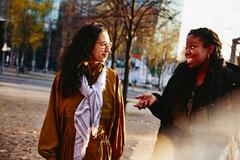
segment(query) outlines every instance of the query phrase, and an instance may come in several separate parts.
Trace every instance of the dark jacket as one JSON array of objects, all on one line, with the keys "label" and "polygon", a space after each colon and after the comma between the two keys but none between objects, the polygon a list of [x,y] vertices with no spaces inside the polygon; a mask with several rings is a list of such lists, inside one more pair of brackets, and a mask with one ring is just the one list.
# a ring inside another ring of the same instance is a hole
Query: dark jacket
[{"label": "dark jacket", "polygon": [[[240,83],[240,71],[239,67],[228,63],[224,66],[209,71],[203,84],[199,87],[195,87],[195,83],[196,71],[188,69],[186,62],[179,64],[169,81],[162,95],[154,94],[157,98],[157,102],[149,108],[153,115],[161,120],[161,125],[158,134],[158,139],[156,145],[161,143],[163,135],[171,140],[177,151],[183,148],[179,146],[188,144],[191,148],[193,144],[199,144],[193,137],[198,137],[197,141],[211,137],[213,135],[218,134],[221,138],[214,140],[211,144],[219,145],[220,142],[223,148],[228,144],[230,135],[226,134],[223,130],[234,130],[237,128],[233,126],[233,122],[238,123],[239,117],[238,118],[240,99],[239,93]],[[186,153],[180,153],[184,159],[191,159],[194,154]],[[201,154],[208,154],[207,158],[212,159],[215,155],[211,157],[207,152]],[[159,152],[160,148],[155,146],[155,152]],[[215,151],[220,153],[223,151]],[[201,157],[205,159],[207,157]],[[230,133],[236,132],[234,131]]]}]

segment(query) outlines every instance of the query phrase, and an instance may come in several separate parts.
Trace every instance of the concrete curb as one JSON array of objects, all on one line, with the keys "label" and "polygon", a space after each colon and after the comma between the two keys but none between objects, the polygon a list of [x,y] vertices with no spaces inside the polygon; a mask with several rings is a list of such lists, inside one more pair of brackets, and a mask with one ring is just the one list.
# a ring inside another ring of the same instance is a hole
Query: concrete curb
[{"label": "concrete curb", "polygon": [[15,69],[8,68],[4,70],[2,74],[1,72],[0,74],[5,75],[17,76],[18,77],[28,78],[47,80],[52,80],[54,78],[55,74],[50,73],[46,73],[36,72],[31,71],[24,73],[18,73],[17,74],[16,69]]}]

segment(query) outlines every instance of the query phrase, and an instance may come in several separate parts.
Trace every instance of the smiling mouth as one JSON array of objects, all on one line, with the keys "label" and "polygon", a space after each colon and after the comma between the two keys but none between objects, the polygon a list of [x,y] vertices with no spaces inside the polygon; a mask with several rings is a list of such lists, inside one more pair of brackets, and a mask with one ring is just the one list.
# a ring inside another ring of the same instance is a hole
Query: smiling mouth
[{"label": "smiling mouth", "polygon": [[102,56],[106,57],[107,55],[108,57],[108,53],[102,53]]},{"label": "smiling mouth", "polygon": [[187,63],[191,63],[193,60],[193,58],[187,58]]},{"label": "smiling mouth", "polygon": [[103,57],[106,57],[108,55],[106,54],[102,54]]}]

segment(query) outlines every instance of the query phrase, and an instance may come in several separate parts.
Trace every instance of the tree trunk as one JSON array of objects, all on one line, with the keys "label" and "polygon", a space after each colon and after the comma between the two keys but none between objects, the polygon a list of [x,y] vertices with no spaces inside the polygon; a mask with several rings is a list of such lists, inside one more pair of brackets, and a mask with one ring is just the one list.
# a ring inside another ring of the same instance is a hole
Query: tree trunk
[{"label": "tree trunk", "polygon": [[48,38],[48,45],[46,57],[45,64],[45,70],[48,71],[49,62],[50,54],[51,43],[52,31],[52,21],[50,21],[49,33]]},{"label": "tree trunk", "polygon": [[125,63],[124,78],[123,94],[124,101],[125,107],[126,109],[127,99],[128,90],[129,80],[129,76],[130,60],[131,49],[132,41],[132,37],[130,34],[126,42],[127,43],[126,46],[126,50]]},{"label": "tree trunk", "polygon": [[[127,34],[128,32],[126,42],[126,50],[125,63],[124,78],[123,95],[125,109],[126,111],[127,99],[128,90],[129,80],[129,75],[130,61],[130,57],[132,44],[133,36],[134,38],[133,31],[133,18],[131,18],[131,20],[129,22],[129,26],[126,28],[129,28]],[[134,10],[135,0],[132,0],[131,5],[131,15],[129,16],[134,17]]]},{"label": "tree trunk", "polygon": [[112,64],[111,62],[111,68],[114,69],[115,67],[115,55],[116,47],[117,43],[116,45],[117,41],[117,30],[118,22],[117,21],[119,20],[115,19],[114,26],[113,40],[114,44],[111,51],[112,51],[111,56],[111,60]]},{"label": "tree trunk", "polygon": [[111,68],[114,69],[115,67],[115,46],[113,46],[111,53]]},{"label": "tree trunk", "polygon": [[16,58],[16,70],[18,73],[19,69],[19,47],[17,47]]},{"label": "tree trunk", "polygon": [[21,68],[24,67],[24,60],[25,52],[25,48],[22,53],[21,58],[20,66]]},{"label": "tree trunk", "polygon": [[32,62],[32,71],[34,72],[35,71],[36,59],[36,51],[34,49],[33,53]]}]

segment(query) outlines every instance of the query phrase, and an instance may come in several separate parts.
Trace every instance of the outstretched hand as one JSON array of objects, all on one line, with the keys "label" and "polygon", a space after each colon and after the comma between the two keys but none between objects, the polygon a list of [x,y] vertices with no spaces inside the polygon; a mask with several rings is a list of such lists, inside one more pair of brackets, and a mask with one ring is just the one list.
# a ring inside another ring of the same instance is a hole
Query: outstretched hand
[{"label": "outstretched hand", "polygon": [[140,95],[135,97],[135,98],[139,100],[134,106],[135,107],[139,109],[139,110],[141,109],[145,109],[146,107],[150,107],[152,104],[156,102],[157,98],[151,93],[144,93]]}]

